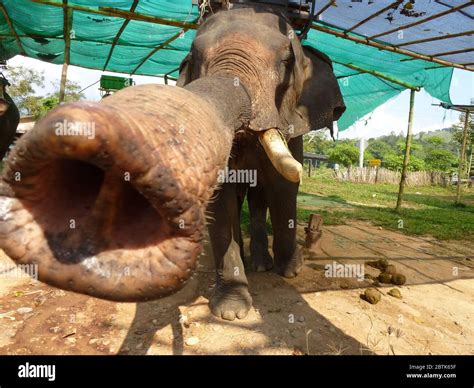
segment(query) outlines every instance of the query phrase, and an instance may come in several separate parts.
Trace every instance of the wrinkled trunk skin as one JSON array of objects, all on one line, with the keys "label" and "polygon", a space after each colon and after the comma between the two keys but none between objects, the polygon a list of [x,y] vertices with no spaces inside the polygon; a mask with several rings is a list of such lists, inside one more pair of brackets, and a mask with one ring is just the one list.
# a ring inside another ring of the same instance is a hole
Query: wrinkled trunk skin
[{"label": "wrinkled trunk skin", "polygon": [[[201,248],[202,231],[205,224],[205,208],[215,186],[218,170],[226,165],[232,143],[233,129],[226,126],[221,114],[202,96],[184,89],[161,85],[143,85],[124,89],[98,103],[80,102],[58,107],[36,124],[35,128],[20,139],[6,162],[0,186],[0,247],[19,264],[37,264],[40,280],[57,287],[106,299],[121,301],[141,301],[159,298],[180,289],[191,275]],[[70,135],[60,132],[71,123],[80,124],[89,129],[82,134]]]},{"label": "wrinkled trunk skin", "polygon": [[14,142],[16,130],[19,122],[20,117],[19,112],[13,101],[9,95],[4,91],[0,87],[0,160],[2,160],[9,148],[12,143]]}]

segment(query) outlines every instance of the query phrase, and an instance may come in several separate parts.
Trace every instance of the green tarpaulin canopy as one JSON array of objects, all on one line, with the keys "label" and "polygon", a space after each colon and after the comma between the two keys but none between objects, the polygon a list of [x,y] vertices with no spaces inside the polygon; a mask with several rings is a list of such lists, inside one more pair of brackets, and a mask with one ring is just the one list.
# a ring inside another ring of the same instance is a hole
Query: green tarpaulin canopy
[{"label": "green tarpaulin canopy", "polygon": [[[108,1],[70,0],[66,2],[59,0],[54,1],[2,0],[0,4],[0,47],[6,60],[18,54],[60,65],[65,61],[65,52],[69,52],[69,64],[89,68],[125,73],[157,76],[167,74],[176,77],[178,66],[187,53],[193,40],[200,9],[189,0],[154,0],[140,1],[124,0]],[[424,88],[428,93],[446,103],[450,103],[449,91],[453,68],[448,66],[359,43],[354,40],[367,38],[358,33],[358,29],[346,34],[357,39],[349,40],[332,33],[344,32],[345,28],[336,27],[330,17],[315,23],[315,27],[324,27],[327,31],[312,29],[303,44],[315,47],[329,56],[334,61],[334,68],[348,109],[338,122],[339,130],[345,130],[357,120],[406,88]],[[354,2],[337,1],[338,8],[333,7],[334,19],[350,24],[367,18],[367,3],[356,12]],[[378,1],[371,11],[381,11],[394,1]],[[382,19],[383,30],[395,26]],[[71,38],[66,40],[65,30]],[[436,6],[435,12],[442,11]],[[323,4],[316,11],[321,11]],[[385,16],[382,11],[379,17]]]},{"label": "green tarpaulin canopy", "polygon": [[[338,122],[339,131],[345,130],[356,121],[405,89],[400,83],[408,84],[413,88],[424,88],[428,93],[444,102],[450,101],[449,92],[453,69],[448,67],[433,68],[433,63],[421,60],[411,61],[400,61],[411,57],[396,53],[380,50],[374,47],[366,46],[319,31],[311,30],[305,44],[316,48],[325,53],[333,60],[335,74],[338,78],[341,89],[347,109]],[[381,73],[385,78],[378,77],[365,71]],[[389,78],[401,83],[391,82]],[[355,70],[353,66],[364,70]]]}]

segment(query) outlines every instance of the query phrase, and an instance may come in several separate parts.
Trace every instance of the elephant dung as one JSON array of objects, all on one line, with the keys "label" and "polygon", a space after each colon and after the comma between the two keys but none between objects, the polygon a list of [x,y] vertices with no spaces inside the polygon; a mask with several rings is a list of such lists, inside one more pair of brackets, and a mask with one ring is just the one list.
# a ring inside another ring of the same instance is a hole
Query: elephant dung
[{"label": "elephant dung", "polygon": [[401,285],[405,284],[406,280],[406,278],[404,275],[400,274],[394,274],[391,279],[391,283],[395,285]]},{"label": "elephant dung", "polygon": [[366,264],[372,267],[380,270],[383,271],[389,266],[388,260],[386,259],[379,259],[381,260],[365,262],[367,263]]},{"label": "elephant dung", "polygon": [[401,299],[402,299],[402,296],[400,290],[398,288],[394,288],[389,291],[388,290],[388,295],[389,295],[396,298]]},{"label": "elephant dung", "polygon": [[391,274],[393,275],[397,273],[397,271],[395,265],[389,265],[385,268],[384,273]]},{"label": "elephant dung", "polygon": [[380,301],[381,297],[381,294],[377,289],[373,288],[369,288],[365,290],[364,294],[361,295],[361,298],[366,301],[372,304],[376,304]]},{"label": "elephant dung", "polygon": [[378,277],[378,281],[381,283],[389,284],[393,281],[392,280],[393,275],[385,273],[381,273]]}]

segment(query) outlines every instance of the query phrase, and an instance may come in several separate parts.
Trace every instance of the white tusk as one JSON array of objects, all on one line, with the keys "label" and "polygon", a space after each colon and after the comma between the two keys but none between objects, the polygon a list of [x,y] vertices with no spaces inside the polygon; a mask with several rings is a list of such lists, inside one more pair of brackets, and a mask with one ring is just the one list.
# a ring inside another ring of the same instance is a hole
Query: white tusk
[{"label": "white tusk", "polygon": [[301,181],[302,173],[302,166],[291,154],[286,144],[282,138],[278,130],[274,128],[265,131],[259,135],[259,140],[263,147],[272,164],[279,173],[287,180],[296,183]]}]

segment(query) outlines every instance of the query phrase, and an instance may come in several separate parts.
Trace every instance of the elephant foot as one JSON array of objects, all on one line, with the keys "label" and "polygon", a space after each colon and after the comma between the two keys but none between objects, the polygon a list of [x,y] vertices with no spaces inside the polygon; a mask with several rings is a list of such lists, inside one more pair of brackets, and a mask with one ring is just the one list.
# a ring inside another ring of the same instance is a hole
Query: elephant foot
[{"label": "elephant foot", "polygon": [[252,306],[252,299],[248,290],[248,287],[244,285],[222,286],[216,285],[215,292],[210,301],[210,308],[212,313],[216,316],[223,319],[232,321],[236,318],[240,319],[244,319]]},{"label": "elephant foot", "polygon": [[252,263],[253,263],[252,267],[255,272],[265,272],[271,270],[273,267],[273,258],[267,253],[268,254],[258,255],[252,256]]},{"label": "elephant foot", "polygon": [[304,259],[299,249],[297,248],[293,256],[290,260],[282,262],[276,264],[276,269],[277,273],[284,277],[289,278],[296,277],[299,272],[300,272],[302,268],[304,263]]}]

